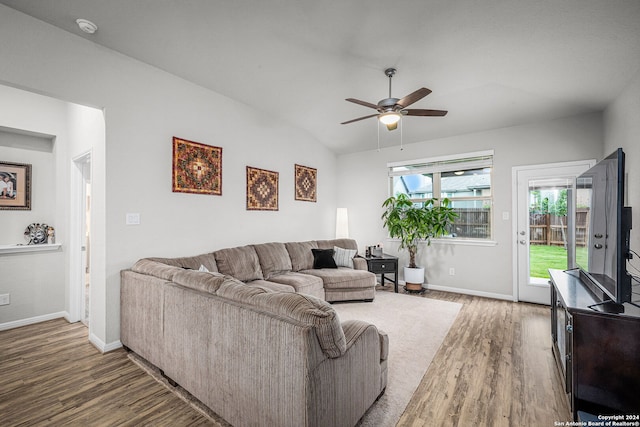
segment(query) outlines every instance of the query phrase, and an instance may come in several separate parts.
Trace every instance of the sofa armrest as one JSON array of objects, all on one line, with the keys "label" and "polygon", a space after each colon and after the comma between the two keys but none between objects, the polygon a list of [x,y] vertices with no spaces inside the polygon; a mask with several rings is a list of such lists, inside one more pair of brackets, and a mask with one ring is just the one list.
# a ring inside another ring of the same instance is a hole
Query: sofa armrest
[{"label": "sofa armrest", "polygon": [[388,336],[385,331],[379,330],[378,329],[380,340],[380,360],[382,361],[387,360],[388,356],[389,346],[389,341]]},{"label": "sofa armrest", "polygon": [[215,293],[225,281],[231,280],[235,281],[236,280],[220,273],[212,272],[203,272],[192,270],[181,269],[181,271],[176,272],[173,277],[173,282],[188,288],[209,293]]},{"label": "sofa armrest", "polygon": [[176,273],[182,271],[183,269],[179,267],[167,265],[160,262],[148,259],[141,259],[134,264],[131,268],[131,270],[137,273],[152,276],[169,281],[171,281]]},{"label": "sofa armrest", "polygon": [[389,346],[387,334],[383,331],[379,330],[376,326],[367,322],[358,320],[348,320],[341,323],[345,334],[347,350],[351,347],[368,328],[373,328],[377,330],[380,342],[380,361],[387,360],[388,354],[388,346]]},{"label": "sofa armrest", "polygon": [[353,259],[354,269],[359,270],[368,270],[367,260],[357,254]]}]

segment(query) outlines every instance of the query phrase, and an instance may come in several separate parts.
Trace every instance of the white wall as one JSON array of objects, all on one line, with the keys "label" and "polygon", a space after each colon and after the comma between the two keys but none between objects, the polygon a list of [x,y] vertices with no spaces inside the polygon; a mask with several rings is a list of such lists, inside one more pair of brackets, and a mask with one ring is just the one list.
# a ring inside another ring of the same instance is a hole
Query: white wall
[{"label": "white wall", "polygon": [[[0,146],[0,160],[32,165],[32,177],[31,210],[0,211],[0,245],[24,244],[24,230],[30,223],[45,223],[56,228],[59,240],[65,241],[64,217],[58,214],[58,207],[66,192],[57,177],[57,154],[63,153],[68,134],[66,119],[66,103],[4,86],[0,86],[0,126],[20,131],[29,131],[55,137],[55,142],[48,151],[21,148],[19,143]],[[0,324],[9,323],[31,318],[65,313],[65,254],[64,247],[62,251],[0,255],[0,293],[10,293],[11,305],[0,306]]]},{"label": "white wall", "polygon": [[[624,149],[626,162],[627,182],[626,192],[627,196],[626,204],[632,207],[632,222],[633,228],[631,232],[631,248],[635,251],[640,253],[640,131],[640,71],[633,80],[606,110],[604,114],[605,146],[604,154],[607,155],[620,147]],[[634,257],[633,265],[640,266],[640,260]]]},{"label": "white wall", "polygon": [[[99,302],[105,314],[94,322],[96,336],[107,344],[119,340],[119,272],[142,257],[188,255],[251,242],[299,240],[332,237],[335,221],[336,156],[307,134],[239,103],[58,29],[0,4],[0,81],[76,103],[99,107],[105,111],[106,154],[105,169],[106,188],[104,225],[106,241],[93,244],[104,245],[105,273],[104,300]],[[223,147],[223,196],[190,195],[171,192],[171,140],[173,136]],[[245,169],[247,165],[280,172],[280,209],[276,212],[249,212],[245,210]],[[293,172],[295,163],[318,168],[318,203],[293,201]],[[125,215],[129,212],[141,213],[141,226],[125,226]]]},{"label": "white wall", "polygon": [[[488,296],[512,297],[512,200],[512,167],[517,166],[602,158],[603,144],[602,116],[598,113],[545,122],[476,133],[406,145],[402,151],[397,147],[339,156],[338,161],[338,182],[343,183],[338,194],[338,204],[349,209],[350,235],[358,241],[362,252],[366,245],[384,243],[385,252],[398,255],[396,242],[388,240],[380,218],[382,211],[381,204],[389,195],[386,163],[494,149],[493,189],[494,193],[493,218],[495,246],[476,246],[433,243],[430,247],[421,245],[417,262],[425,266],[428,283]],[[408,262],[406,251],[401,251],[400,267]],[[455,268],[456,276],[448,276],[449,267]],[[508,212],[510,220],[502,220],[502,212]]]}]

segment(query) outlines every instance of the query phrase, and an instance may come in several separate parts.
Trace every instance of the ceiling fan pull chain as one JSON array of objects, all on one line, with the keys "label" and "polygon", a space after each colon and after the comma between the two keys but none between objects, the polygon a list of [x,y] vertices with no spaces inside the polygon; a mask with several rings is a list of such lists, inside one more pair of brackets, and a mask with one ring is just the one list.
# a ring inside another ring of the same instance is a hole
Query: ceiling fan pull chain
[{"label": "ceiling fan pull chain", "polygon": [[403,121],[401,118],[400,123],[400,136],[401,146],[400,151],[403,151]]},{"label": "ceiling fan pull chain", "polygon": [[379,121],[376,121],[377,133],[377,141],[378,143],[377,152],[380,152],[380,125]]}]

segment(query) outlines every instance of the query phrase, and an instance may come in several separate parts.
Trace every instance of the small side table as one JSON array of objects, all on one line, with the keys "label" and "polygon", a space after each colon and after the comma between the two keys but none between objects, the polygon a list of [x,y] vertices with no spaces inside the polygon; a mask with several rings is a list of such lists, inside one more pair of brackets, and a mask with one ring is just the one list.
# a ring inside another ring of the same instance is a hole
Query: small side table
[{"label": "small side table", "polygon": [[[381,285],[385,287],[385,279],[393,283],[394,283],[394,289],[395,293],[398,293],[398,258],[384,253],[382,256],[376,256],[364,257],[367,262],[368,270],[373,273],[381,275]],[[394,279],[385,278],[385,274],[390,274],[394,273]]]}]

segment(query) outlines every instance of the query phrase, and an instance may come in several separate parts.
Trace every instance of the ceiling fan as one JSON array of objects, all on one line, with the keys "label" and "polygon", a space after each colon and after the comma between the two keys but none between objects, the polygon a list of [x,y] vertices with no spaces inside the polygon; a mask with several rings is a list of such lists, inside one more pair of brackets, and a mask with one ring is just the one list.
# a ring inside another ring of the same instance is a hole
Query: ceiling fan
[{"label": "ceiling fan", "polygon": [[407,107],[430,94],[431,90],[423,87],[417,90],[401,99],[391,97],[391,86],[392,78],[397,71],[395,68],[389,68],[385,70],[385,74],[389,79],[389,97],[381,100],[376,105],[368,102],[352,98],[347,98],[346,101],[352,102],[367,107],[375,109],[378,113],[361,117],[341,123],[342,124],[347,124],[373,117],[378,117],[379,121],[386,125],[389,131],[397,129],[399,120],[403,115],[412,116],[445,116],[448,112],[443,110],[419,109],[407,109]]}]

